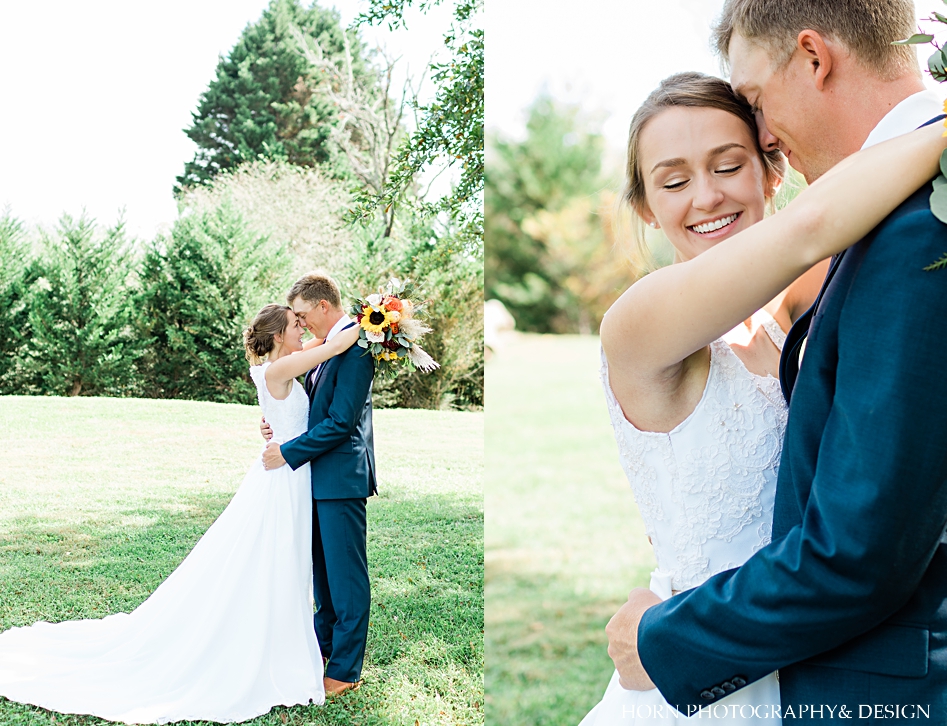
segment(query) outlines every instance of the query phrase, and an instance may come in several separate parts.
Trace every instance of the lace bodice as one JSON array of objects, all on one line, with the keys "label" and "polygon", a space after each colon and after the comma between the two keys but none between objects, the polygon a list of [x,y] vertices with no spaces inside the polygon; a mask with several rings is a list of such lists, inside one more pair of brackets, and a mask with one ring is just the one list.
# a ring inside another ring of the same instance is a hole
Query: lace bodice
[{"label": "lace bodice", "polygon": [[[703,395],[694,411],[668,434],[637,430],[625,417],[609,385],[607,364],[603,352],[601,374],[621,461],[643,518],[646,531],[653,544],[659,570],[670,576],[672,589],[679,591],[697,586],[713,574],[738,566],[771,541],[776,478],[788,413],[777,378],[759,376],[749,372],[724,339],[712,343],[710,369]],[[786,337],[774,320],[773,326],[763,325],[779,348]]]},{"label": "lace bodice", "polygon": [[257,388],[258,399],[265,418],[273,430],[273,441],[284,443],[304,433],[308,428],[309,400],[302,385],[294,379],[291,392],[287,398],[282,400],[275,399],[269,392],[265,383],[265,370],[271,363],[266,362],[261,365],[250,367],[250,375]]}]

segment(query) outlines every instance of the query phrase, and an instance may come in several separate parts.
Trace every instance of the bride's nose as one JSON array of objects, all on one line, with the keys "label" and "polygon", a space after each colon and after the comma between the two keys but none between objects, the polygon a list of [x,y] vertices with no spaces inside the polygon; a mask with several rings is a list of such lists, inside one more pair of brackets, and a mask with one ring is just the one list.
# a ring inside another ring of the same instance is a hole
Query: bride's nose
[{"label": "bride's nose", "polygon": [[713,174],[706,174],[695,179],[695,195],[693,201],[694,208],[706,211],[711,211],[717,208],[724,200],[725,196],[720,187],[719,181]]}]

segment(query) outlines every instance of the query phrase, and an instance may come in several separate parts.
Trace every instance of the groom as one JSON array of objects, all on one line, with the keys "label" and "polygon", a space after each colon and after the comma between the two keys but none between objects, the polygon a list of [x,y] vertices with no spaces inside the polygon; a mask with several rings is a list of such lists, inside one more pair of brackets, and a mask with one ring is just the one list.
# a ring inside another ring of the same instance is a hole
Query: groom
[{"label": "groom", "polygon": [[[366,644],[370,603],[370,587],[366,550],[366,500],[377,491],[373,442],[371,388],[374,370],[372,358],[356,345],[306,374],[305,388],[310,399],[309,432],[283,444],[269,443],[264,454],[264,465],[269,470],[287,463],[295,470],[308,460],[311,469],[313,504],[312,550],[314,595],[317,607],[313,622],[322,654],[327,660],[324,683],[327,695],[338,695],[359,685]],[[356,324],[343,313],[339,288],[334,280],[319,271],[300,277],[286,297],[301,322],[316,338],[329,339],[342,330]]]},{"label": "groom", "polygon": [[[778,669],[784,719],[922,718],[925,723],[947,724],[947,376],[942,372],[947,351],[947,273],[922,270],[947,252],[947,228],[929,212],[930,183],[907,200],[863,240],[834,260],[816,305],[793,327],[784,349],[780,375],[791,407],[777,487],[773,542],[739,568],[720,573],[696,589],[660,602],[650,591],[637,589],[608,625],[609,650],[625,687],[642,690],[656,684],[665,698],[685,714],[709,705]],[[716,30],[717,48],[730,65],[733,87],[756,109],[762,148],[779,148],[810,183],[854,151],[944,118],[936,95],[925,92],[912,47],[889,45],[914,33],[915,15],[911,0],[727,0]]]}]

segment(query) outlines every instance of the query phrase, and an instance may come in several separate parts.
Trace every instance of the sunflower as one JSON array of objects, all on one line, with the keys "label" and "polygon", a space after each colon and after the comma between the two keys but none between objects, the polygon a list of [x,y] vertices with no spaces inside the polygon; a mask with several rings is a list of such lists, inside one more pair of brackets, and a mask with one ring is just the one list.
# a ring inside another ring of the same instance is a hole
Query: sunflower
[{"label": "sunflower", "polygon": [[384,310],[373,310],[371,306],[364,306],[362,309],[362,316],[360,324],[362,328],[369,332],[381,333],[393,322],[390,317],[390,313]]}]

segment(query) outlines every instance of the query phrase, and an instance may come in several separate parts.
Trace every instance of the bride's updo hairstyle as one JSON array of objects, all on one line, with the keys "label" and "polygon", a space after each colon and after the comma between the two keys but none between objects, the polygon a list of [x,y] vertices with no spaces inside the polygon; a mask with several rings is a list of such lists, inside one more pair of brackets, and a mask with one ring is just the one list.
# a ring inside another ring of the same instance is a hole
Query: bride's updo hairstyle
[{"label": "bride's updo hairstyle", "polygon": [[751,107],[734,93],[729,83],[722,79],[695,72],[686,72],[673,75],[663,80],[636,111],[631,121],[628,138],[624,188],[619,199],[619,229],[624,227],[621,212],[630,208],[633,213],[630,236],[634,244],[632,255],[634,264],[642,273],[653,270],[656,266],[645,241],[645,224],[640,215],[646,203],[645,176],[640,168],[639,144],[642,131],[648,122],[668,108],[677,107],[711,108],[720,109],[737,117],[747,126],[765,171],[767,180],[777,185],[785,175],[786,161],[780,150],[764,152],[759,145],[757,127]]},{"label": "bride's updo hairstyle", "polygon": [[244,332],[244,342],[247,360],[253,365],[260,365],[266,357],[274,348],[276,335],[281,335],[285,332],[287,325],[286,311],[293,311],[288,306],[276,304],[268,304],[261,309]]}]

